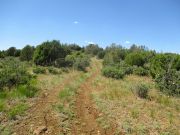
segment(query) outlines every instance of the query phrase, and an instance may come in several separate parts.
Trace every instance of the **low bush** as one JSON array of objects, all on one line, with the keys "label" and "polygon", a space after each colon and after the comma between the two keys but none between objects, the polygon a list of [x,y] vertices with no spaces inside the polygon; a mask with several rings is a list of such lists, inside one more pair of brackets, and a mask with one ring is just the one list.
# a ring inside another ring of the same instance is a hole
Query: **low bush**
[{"label": "low bush", "polygon": [[62,67],[61,70],[62,72],[69,73],[69,69],[67,68]]},{"label": "low bush", "polygon": [[98,51],[97,58],[102,59],[103,59],[105,55],[105,51],[100,51],[99,53]]},{"label": "low bush", "polygon": [[143,76],[147,76],[149,74],[148,70],[147,70],[142,67],[135,67],[134,65],[133,69],[133,73],[136,75]]},{"label": "low bush", "polygon": [[60,72],[56,69],[52,67],[48,67],[48,69],[49,73],[54,74],[59,74]]},{"label": "low bush", "polygon": [[107,66],[109,67],[104,67],[102,70],[102,74],[107,77],[109,77],[117,79],[122,79],[125,75],[124,71],[119,69],[115,67],[111,67]]},{"label": "low bush", "polygon": [[17,86],[21,84],[27,84],[29,80],[31,80],[32,77],[33,76],[28,73],[26,68],[25,65],[18,60],[10,58],[8,59],[6,59],[1,62],[3,63],[2,66],[3,66],[0,71],[0,90],[2,90],[6,88],[10,88],[9,89],[12,87]]},{"label": "low bush", "polygon": [[159,74],[157,74],[155,80],[157,85],[160,90],[161,91],[166,94],[173,96],[180,96],[180,71],[177,71],[173,69],[168,69],[170,70],[162,72]]},{"label": "low bush", "polygon": [[138,84],[135,88],[135,93],[136,93],[138,97],[146,99],[148,97],[149,87],[145,84],[141,83],[143,84]]},{"label": "low bush", "polygon": [[89,61],[91,60],[87,57],[82,57],[84,58],[77,58],[74,64],[73,63],[73,67],[77,70],[82,71],[86,71],[86,67],[90,66],[89,65]]},{"label": "low bush", "polygon": [[43,67],[37,67],[33,69],[33,72],[37,74],[45,74],[46,73],[46,69]]},{"label": "low bush", "polygon": [[145,62],[145,57],[142,53],[138,52],[134,52],[129,54],[128,54],[125,59],[125,62],[130,65],[133,66],[134,65],[139,66],[143,66]]},{"label": "low bush", "polygon": [[90,64],[90,60],[89,56],[81,52],[75,52],[70,55],[67,55],[65,59],[66,63],[68,63],[68,66],[72,67],[71,66],[75,69],[81,71],[86,71],[86,66],[87,68]]}]

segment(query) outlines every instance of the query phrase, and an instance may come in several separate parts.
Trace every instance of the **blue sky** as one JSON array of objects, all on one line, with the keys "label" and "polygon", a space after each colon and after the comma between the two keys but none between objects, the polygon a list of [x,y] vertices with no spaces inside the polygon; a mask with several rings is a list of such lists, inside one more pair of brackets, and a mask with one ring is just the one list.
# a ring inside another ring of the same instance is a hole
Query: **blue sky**
[{"label": "blue sky", "polygon": [[0,49],[6,49],[12,46],[19,48],[21,48],[27,44],[33,45],[37,45],[44,41],[55,39],[68,43],[76,43],[82,46],[86,45],[91,42],[96,43],[103,47],[104,47],[112,43],[117,43],[127,47],[134,43],[141,45],[145,45],[151,49],[154,49],[158,51],[180,53],[180,0],[0,0]]}]

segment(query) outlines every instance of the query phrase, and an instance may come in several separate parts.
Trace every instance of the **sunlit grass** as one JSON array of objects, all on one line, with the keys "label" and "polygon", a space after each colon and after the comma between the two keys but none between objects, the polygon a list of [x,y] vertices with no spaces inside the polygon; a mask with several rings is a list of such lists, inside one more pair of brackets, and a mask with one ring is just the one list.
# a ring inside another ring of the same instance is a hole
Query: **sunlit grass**
[{"label": "sunlit grass", "polygon": [[[180,104],[179,105],[180,100],[177,98],[168,96],[163,94],[157,90],[154,83],[150,78],[146,77],[140,77],[133,75],[128,76],[121,80],[117,80],[106,78],[100,75],[93,81],[92,86],[97,90],[93,94],[93,98],[99,110],[103,113],[102,117],[106,118],[105,124],[108,118],[109,123],[114,123],[118,124],[116,133],[133,134],[148,134],[152,133],[157,134],[179,134],[179,128],[180,123],[179,118],[180,108],[179,110]],[[141,83],[143,83],[149,87],[148,97],[145,99],[140,98],[131,90]],[[103,123],[103,118],[102,119],[101,123]]]}]

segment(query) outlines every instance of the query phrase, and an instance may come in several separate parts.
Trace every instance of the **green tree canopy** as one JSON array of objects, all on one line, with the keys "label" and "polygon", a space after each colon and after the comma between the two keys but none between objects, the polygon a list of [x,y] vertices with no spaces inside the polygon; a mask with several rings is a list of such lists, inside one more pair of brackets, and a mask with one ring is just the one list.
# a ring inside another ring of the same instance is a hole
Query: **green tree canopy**
[{"label": "green tree canopy", "polygon": [[104,50],[101,48],[96,44],[88,44],[90,45],[86,46],[85,51],[85,53],[93,55],[93,56],[98,54],[98,52]]},{"label": "green tree canopy", "polygon": [[35,63],[35,64],[42,65],[53,65],[55,62],[55,60],[61,58],[59,59],[64,59],[67,54],[67,52],[63,46],[59,41],[55,40],[51,41],[47,41],[42,43],[41,45],[37,46],[37,47],[34,53],[34,57],[33,59]]},{"label": "green tree canopy", "polygon": [[32,60],[35,48],[29,45],[26,45],[22,50],[20,55],[20,59],[23,61],[28,61]]},{"label": "green tree canopy", "polygon": [[145,55],[141,54],[143,53],[137,52],[132,52],[134,53],[130,53],[126,56],[125,61],[126,63],[132,66],[134,65],[139,66],[143,66],[145,62]]},{"label": "green tree canopy", "polygon": [[16,48],[15,47],[11,47],[6,51],[6,55],[9,56],[15,56],[16,50]]}]

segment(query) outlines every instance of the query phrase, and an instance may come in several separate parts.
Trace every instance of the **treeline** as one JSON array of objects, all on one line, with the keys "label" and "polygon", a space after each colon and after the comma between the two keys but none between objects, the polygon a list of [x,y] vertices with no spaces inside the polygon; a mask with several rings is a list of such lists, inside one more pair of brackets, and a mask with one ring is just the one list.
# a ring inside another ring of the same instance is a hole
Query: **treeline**
[{"label": "treeline", "polygon": [[151,76],[155,81],[159,89],[163,92],[170,95],[180,95],[180,55],[173,53],[158,53],[153,50],[149,50],[147,47],[143,46],[132,45],[129,49],[122,47],[121,45],[113,44],[109,46],[104,49],[95,44],[91,44],[85,47],[81,47],[76,44],[63,44],[56,40],[52,41],[48,41],[44,42],[36,47],[28,45],[21,49],[16,49],[15,47],[11,47],[5,51],[0,51],[0,56],[2,59],[8,56],[18,57],[22,61],[32,61],[35,65],[46,66],[53,66],[58,68],[65,67],[72,67],[77,70],[86,71],[86,67],[90,66],[89,65],[91,55],[92,56],[96,56],[100,59],[103,59],[103,65],[102,74],[107,77],[118,79],[123,79],[125,75],[133,74],[141,76]]},{"label": "treeline", "polygon": [[118,79],[122,79],[126,75],[133,74],[141,76],[150,76],[153,78],[156,83],[158,88],[163,92],[169,95],[178,96],[180,96],[180,56],[179,54],[171,53],[157,53],[156,51],[150,50],[147,47],[143,46],[132,45],[129,49],[123,47],[119,45],[113,44],[112,45],[103,50],[101,50],[97,53],[97,57],[103,59],[103,66],[102,73],[104,76],[113,78]]},{"label": "treeline", "polygon": [[[28,45],[21,49],[17,49],[14,47],[10,47],[9,49],[2,51],[0,51],[0,92],[5,90],[20,89],[21,92],[27,94],[25,95],[29,97],[34,96],[36,90],[34,86],[34,82],[32,85],[33,80],[35,80],[36,75],[30,73],[28,70],[29,67],[34,69],[32,71],[36,74],[42,73],[46,73],[46,71],[49,73],[54,74],[58,74],[62,72],[67,72],[67,68],[74,68],[75,70],[86,71],[86,67],[88,67],[90,62],[90,56],[85,53],[87,48],[83,48],[75,44],[63,44],[56,40],[52,40],[54,41],[48,41],[44,42],[36,47]],[[58,70],[57,68],[62,68]]]},{"label": "treeline", "polygon": [[4,51],[0,51],[0,58],[5,58],[10,56],[13,57],[20,57],[18,58],[22,61],[32,61],[34,64],[42,66],[48,66],[63,67],[67,67],[72,66],[78,70],[82,70],[85,71],[85,69],[89,64],[89,56],[85,54],[86,49],[79,46],[75,44],[63,44],[56,40],[52,40],[54,41],[48,41],[44,42],[36,47],[28,45],[27,45],[22,49],[21,50],[14,47],[10,47],[10,48]]}]

